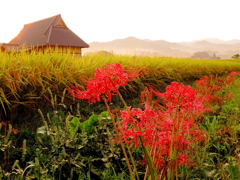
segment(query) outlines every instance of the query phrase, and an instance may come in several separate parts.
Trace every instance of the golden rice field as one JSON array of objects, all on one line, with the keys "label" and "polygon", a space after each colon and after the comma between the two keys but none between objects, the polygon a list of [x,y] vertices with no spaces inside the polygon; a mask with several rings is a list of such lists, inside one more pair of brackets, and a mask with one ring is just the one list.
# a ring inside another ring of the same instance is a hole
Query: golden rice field
[{"label": "golden rice field", "polygon": [[136,81],[127,86],[128,90],[135,90],[143,87],[148,84],[156,86],[164,86],[172,81],[185,82],[195,80],[205,75],[213,74],[224,75],[232,71],[240,71],[240,60],[203,60],[183,58],[161,57],[145,57],[121,55],[104,56],[100,54],[96,55],[87,56],[80,58],[75,57],[68,54],[61,55],[56,53],[46,54],[38,53],[34,52],[28,53],[23,52],[19,53],[10,53],[0,52],[0,58],[1,62],[0,69],[0,114],[6,114],[12,110],[20,106],[35,108],[38,104],[50,102],[49,93],[49,89],[54,93],[61,94],[66,87],[72,84],[76,84],[81,86],[85,84],[89,79],[93,77],[96,68],[100,68],[106,64],[119,63],[130,71],[132,72],[137,71],[140,75]]}]

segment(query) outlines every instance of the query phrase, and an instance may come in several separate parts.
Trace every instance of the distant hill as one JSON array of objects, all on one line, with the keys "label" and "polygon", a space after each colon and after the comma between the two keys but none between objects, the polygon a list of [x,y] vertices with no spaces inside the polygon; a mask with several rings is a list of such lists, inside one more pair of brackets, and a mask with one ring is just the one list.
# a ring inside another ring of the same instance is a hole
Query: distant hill
[{"label": "distant hill", "polygon": [[235,44],[240,43],[240,40],[234,39],[235,40],[224,41],[217,38],[205,38],[207,39],[203,39],[206,41],[217,44]]},{"label": "distant hill", "polygon": [[101,51],[106,51],[113,52],[117,54],[141,55],[147,55],[154,56],[158,55],[160,56],[183,57],[189,57],[193,56],[196,52],[206,52],[212,56],[214,54],[222,59],[226,59],[230,58],[234,55],[240,53],[240,40],[225,41],[215,38],[210,38],[188,42],[181,42],[175,43],[169,42],[162,40],[154,40],[154,41],[146,39],[139,39],[131,36],[123,39],[117,39],[112,41],[106,42],[95,42],[89,43],[90,47],[83,49],[83,53]]}]

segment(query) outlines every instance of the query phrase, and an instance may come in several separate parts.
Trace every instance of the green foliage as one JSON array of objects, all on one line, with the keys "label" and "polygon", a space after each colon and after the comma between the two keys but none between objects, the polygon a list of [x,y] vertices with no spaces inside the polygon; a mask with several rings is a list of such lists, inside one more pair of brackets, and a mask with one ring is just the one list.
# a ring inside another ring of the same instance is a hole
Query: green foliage
[{"label": "green foliage", "polygon": [[236,59],[240,58],[240,55],[238,54],[233,55],[231,58]]},{"label": "green foliage", "polygon": [[[221,110],[219,114],[205,117],[205,120],[202,122],[200,124],[207,134],[206,135],[207,138],[204,146],[199,146],[199,153],[195,155],[196,160],[197,164],[192,171],[188,172],[193,177],[204,179],[231,179],[235,180],[239,179],[240,175],[240,163],[239,156],[240,148],[239,144],[240,136],[239,115],[240,117],[239,104],[240,93],[239,90],[239,79],[236,79],[233,83],[222,88],[222,90],[217,94],[222,97],[223,96],[230,92],[234,93],[233,99],[226,101],[224,101]],[[196,176],[193,174],[199,174]]]},{"label": "green foliage", "polygon": [[[60,113],[60,114],[47,115],[47,118],[39,111],[44,126],[37,128],[35,136],[35,144],[27,147],[27,141],[24,140],[18,160],[15,160],[14,164],[7,168],[1,165],[0,172],[1,179],[82,179],[122,179],[119,177],[128,176],[127,168],[120,148],[108,139],[113,136],[112,131],[111,119],[105,111],[97,115],[93,115],[87,120],[81,123],[78,118],[68,113],[68,115]],[[11,144],[10,136],[12,129],[10,124],[5,137],[0,135],[0,150],[4,152],[13,147]],[[8,158],[5,156],[1,161],[3,163]],[[113,171],[108,171],[110,167]],[[9,153],[8,156],[13,155]]]},{"label": "green foliage", "polygon": [[6,123],[0,123],[0,175],[1,179],[6,173],[5,170],[9,168],[10,164],[9,159],[10,153],[14,148],[11,137],[12,133],[12,125],[10,124],[7,125]]},{"label": "green foliage", "polygon": [[72,136],[77,132],[78,132],[80,127],[79,128],[80,124],[79,119],[80,118],[74,117],[72,120],[67,122],[67,124],[69,132]]},{"label": "green foliage", "polygon": [[107,123],[111,123],[111,119],[107,111],[103,112],[99,115],[93,115],[88,118],[90,119],[83,121],[85,122],[81,122],[80,123],[79,118],[75,117],[72,118],[72,120],[67,122],[68,127],[69,131],[70,134],[73,135],[77,132],[81,133],[82,132],[87,132],[85,133],[90,134],[94,133],[94,126],[95,128],[99,120],[102,120]]}]

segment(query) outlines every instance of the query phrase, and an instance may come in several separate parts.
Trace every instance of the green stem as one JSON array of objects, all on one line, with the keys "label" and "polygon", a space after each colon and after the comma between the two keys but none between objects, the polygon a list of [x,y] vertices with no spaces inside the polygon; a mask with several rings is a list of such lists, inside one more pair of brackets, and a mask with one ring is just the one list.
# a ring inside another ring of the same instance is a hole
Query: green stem
[{"label": "green stem", "polygon": [[139,175],[138,177],[138,172],[136,166],[134,158],[132,155],[131,150],[130,150],[128,145],[127,144],[127,149],[131,160],[134,168],[134,170],[138,180],[140,180]]},{"label": "green stem", "polygon": [[132,180],[135,180],[133,172],[130,164],[129,159],[127,155],[126,150],[120,136],[120,134],[118,130],[118,128],[115,121],[113,114],[111,112],[109,105],[107,104],[107,100],[103,97],[104,102],[108,112],[110,116],[113,123],[114,128],[116,132],[118,140],[119,140],[121,147],[123,151],[124,156],[126,160],[126,161],[130,174]]},{"label": "green stem", "polygon": [[[141,144],[145,155],[146,155],[147,163],[149,167],[150,174],[152,178],[152,180],[155,180],[155,178],[157,175],[155,167],[153,163],[151,155],[150,155],[148,147],[144,145],[144,140],[141,136],[140,138],[139,136]],[[120,98],[120,99],[124,105],[128,113],[132,119],[133,119],[133,118],[129,109],[125,101],[119,91],[117,89],[117,94]],[[139,127],[137,127],[138,129],[136,130],[140,130]]]},{"label": "green stem", "polygon": [[[180,109],[178,104],[177,106],[178,108],[176,109],[174,117],[174,123],[172,128],[172,134],[170,148],[170,167],[168,171],[168,179],[174,179],[174,176],[177,180],[178,178],[178,166],[177,162],[178,150],[178,142],[180,133],[182,129],[182,124],[183,124],[182,120],[180,123]],[[174,139],[176,139],[176,143],[175,141]]]}]

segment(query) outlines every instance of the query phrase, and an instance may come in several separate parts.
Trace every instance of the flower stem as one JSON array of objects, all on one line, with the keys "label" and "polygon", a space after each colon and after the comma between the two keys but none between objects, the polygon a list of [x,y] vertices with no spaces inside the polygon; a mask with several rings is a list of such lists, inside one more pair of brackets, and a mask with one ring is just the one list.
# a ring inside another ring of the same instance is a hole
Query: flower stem
[{"label": "flower stem", "polygon": [[[145,145],[144,144],[144,140],[141,136],[140,138],[139,136],[141,144],[145,155],[146,155],[147,163],[148,164],[150,173],[152,180],[155,180],[155,178],[157,175],[154,164],[153,163],[151,155],[150,155],[148,147]],[[116,92],[126,109],[131,118],[133,119],[133,118],[129,109],[127,105],[120,92],[117,90]],[[138,128],[137,126],[138,130],[140,130],[139,127]]]},{"label": "flower stem", "polygon": [[116,124],[115,118],[114,117],[112,113],[105,97],[103,97],[104,102],[108,112],[110,116],[113,123],[114,128],[116,132],[118,140],[119,140],[121,148],[122,148],[123,153],[126,160],[126,161],[130,174],[132,180],[135,180],[134,176],[129,160],[126,150],[123,143],[122,142],[118,128]]}]

